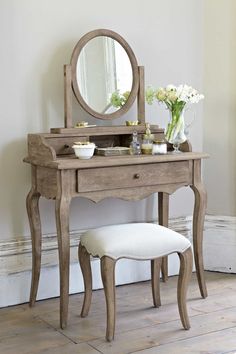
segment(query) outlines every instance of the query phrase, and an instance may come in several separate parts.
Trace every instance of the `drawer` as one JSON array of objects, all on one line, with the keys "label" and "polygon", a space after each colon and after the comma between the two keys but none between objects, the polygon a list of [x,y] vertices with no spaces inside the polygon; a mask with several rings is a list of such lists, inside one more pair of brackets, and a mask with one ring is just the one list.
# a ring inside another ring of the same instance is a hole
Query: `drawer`
[{"label": "drawer", "polygon": [[182,183],[190,184],[191,173],[191,169],[190,167],[191,161],[176,161],[174,162],[165,162],[163,163],[121,166],[78,170],[77,173],[77,191],[81,193],[82,192],[109,190],[123,188],[127,188],[165,184]]}]

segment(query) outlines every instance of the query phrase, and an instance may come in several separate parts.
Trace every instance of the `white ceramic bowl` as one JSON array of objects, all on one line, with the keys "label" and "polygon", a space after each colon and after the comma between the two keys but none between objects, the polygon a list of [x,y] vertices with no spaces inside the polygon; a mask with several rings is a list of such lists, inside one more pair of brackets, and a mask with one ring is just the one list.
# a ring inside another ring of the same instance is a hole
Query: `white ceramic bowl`
[{"label": "white ceramic bowl", "polygon": [[93,156],[95,147],[95,144],[93,143],[88,143],[90,144],[82,145],[84,144],[78,145],[73,145],[72,147],[74,150],[76,156],[80,159],[89,159]]}]

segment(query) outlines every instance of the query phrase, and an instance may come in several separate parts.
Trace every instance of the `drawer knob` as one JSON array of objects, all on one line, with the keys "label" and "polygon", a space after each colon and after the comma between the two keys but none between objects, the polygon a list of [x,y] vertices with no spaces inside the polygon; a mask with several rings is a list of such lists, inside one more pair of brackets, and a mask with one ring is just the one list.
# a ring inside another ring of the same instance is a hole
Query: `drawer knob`
[{"label": "drawer knob", "polygon": [[66,145],[65,143],[64,148],[66,148],[66,149],[70,147],[67,143]]},{"label": "drawer knob", "polygon": [[134,178],[137,179],[138,179],[140,178],[140,174],[136,173],[135,175],[134,173]]}]

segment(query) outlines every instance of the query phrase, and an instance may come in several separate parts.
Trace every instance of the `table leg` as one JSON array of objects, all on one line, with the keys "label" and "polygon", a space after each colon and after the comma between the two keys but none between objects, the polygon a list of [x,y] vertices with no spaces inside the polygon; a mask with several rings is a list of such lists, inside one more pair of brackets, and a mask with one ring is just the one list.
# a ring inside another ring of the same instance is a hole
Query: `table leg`
[{"label": "table leg", "polygon": [[194,163],[194,182],[191,187],[194,193],[195,199],[194,205],[193,224],[193,243],[194,255],[197,277],[201,295],[204,299],[208,296],[207,291],[204,275],[203,252],[202,253],[203,234],[203,230],[205,214],[207,197],[206,191],[204,186],[201,180],[201,161],[197,159]]},{"label": "table leg", "polygon": [[27,194],[26,204],[28,216],[30,226],[32,245],[32,274],[31,281],[30,302],[30,306],[34,306],[36,299],[37,294],[40,275],[41,261],[41,250],[42,240],[41,225],[39,207],[39,203],[40,193],[36,189],[36,167],[32,165],[32,186],[30,191],[28,195]]},{"label": "table leg", "polygon": [[[169,196],[168,194],[163,192],[159,192],[158,195],[158,216],[159,224],[163,226],[168,227],[169,211]],[[168,279],[168,257],[163,257],[162,262],[161,270],[162,274],[162,279],[165,283]]]},{"label": "table leg", "polygon": [[[70,250],[69,227],[69,217],[70,197],[66,193],[66,187],[63,182],[63,178],[59,177],[60,181],[59,180],[60,190],[60,195],[56,197],[55,208],[56,222],[58,242],[59,261],[60,281],[60,326],[63,330],[67,325],[68,310],[69,298],[69,277],[70,255]],[[63,175],[63,171],[59,172],[60,176]]]}]

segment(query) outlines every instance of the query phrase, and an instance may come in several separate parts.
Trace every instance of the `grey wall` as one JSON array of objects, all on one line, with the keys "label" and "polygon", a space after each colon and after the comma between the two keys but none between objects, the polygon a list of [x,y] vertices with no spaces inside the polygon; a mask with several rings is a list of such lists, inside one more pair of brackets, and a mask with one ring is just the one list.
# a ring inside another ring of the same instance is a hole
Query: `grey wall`
[{"label": "grey wall", "polygon": [[235,40],[236,26],[235,18],[236,10],[236,2],[233,0],[206,0],[204,10],[205,15],[204,26],[205,41],[204,46],[204,90],[206,97],[204,104],[204,150],[209,152],[211,157],[205,164],[205,170],[204,177],[208,193],[208,212],[212,214],[227,215],[236,216],[236,91],[235,87],[236,77],[236,44]]},{"label": "grey wall", "polygon": [[[122,0],[116,3],[107,0],[95,1],[68,0],[66,1],[50,0],[33,1],[29,0],[0,0],[0,33],[1,53],[0,57],[1,77],[0,95],[1,99],[0,179],[0,239],[4,240],[29,235],[29,231],[25,208],[25,198],[30,186],[30,167],[21,161],[27,153],[26,138],[27,133],[48,132],[51,127],[63,126],[63,65],[69,62],[72,50],[80,37],[88,31],[98,28],[109,28],[121,34],[128,42],[136,54],[139,64],[146,67],[146,84],[159,85],[186,83],[202,90],[203,65],[202,28],[202,0],[152,0],[146,1],[132,0],[128,1]],[[156,217],[155,202],[153,197],[143,201],[134,203],[115,200],[106,200],[97,205],[85,200],[73,200],[71,208],[71,229],[79,229],[109,223],[151,219]],[[179,191],[171,199],[171,216],[187,215],[192,212],[192,193],[188,191]],[[195,150],[202,150],[202,103],[196,106],[197,117],[191,129],[190,137]],[[53,202],[42,200],[43,232],[53,232],[55,228]],[[146,108],[147,121],[165,126],[167,122],[167,112],[157,104]],[[136,119],[134,108],[125,119]],[[222,125],[222,114],[218,124]]]}]

